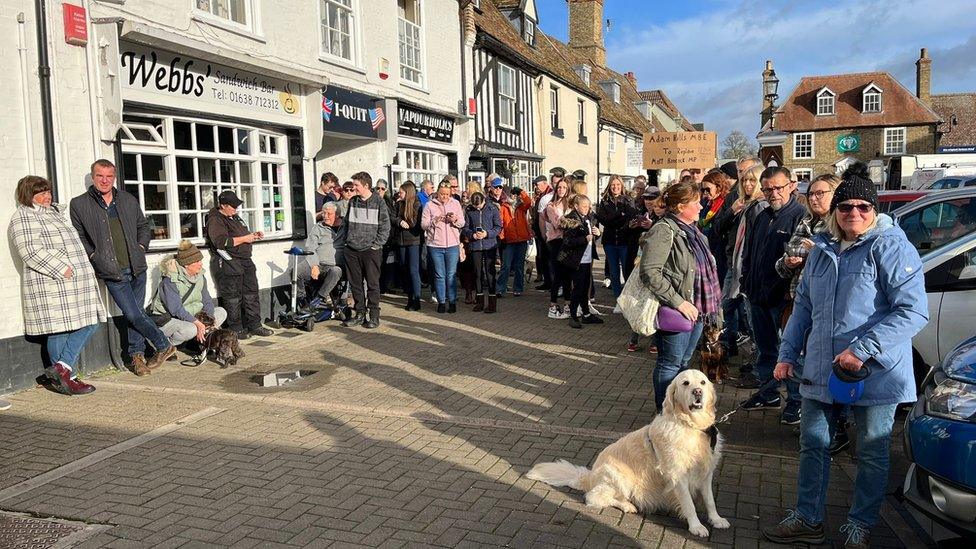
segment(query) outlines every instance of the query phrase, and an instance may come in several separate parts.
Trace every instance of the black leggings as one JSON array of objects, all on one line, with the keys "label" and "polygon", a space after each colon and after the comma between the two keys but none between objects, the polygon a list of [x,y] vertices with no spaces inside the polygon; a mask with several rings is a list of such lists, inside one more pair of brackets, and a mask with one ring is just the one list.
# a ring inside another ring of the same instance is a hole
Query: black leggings
[{"label": "black leggings", "polygon": [[570,288],[572,276],[572,270],[567,268],[558,262],[557,258],[561,249],[563,240],[560,238],[548,241],[550,256],[550,264],[552,276],[552,283],[550,287],[550,303],[556,303],[561,288],[563,298],[568,300],[570,296]]},{"label": "black leggings", "polygon": [[592,280],[592,263],[581,263],[572,274],[572,285],[570,307],[570,314],[573,319],[577,318],[577,309],[580,308],[583,316],[590,316],[589,301],[589,297]]},{"label": "black leggings", "polygon": [[475,271],[475,283],[476,294],[480,295],[487,293],[491,295],[495,295],[496,287],[496,266],[497,248],[492,248],[487,250],[481,250],[471,251],[471,260],[473,263]]}]

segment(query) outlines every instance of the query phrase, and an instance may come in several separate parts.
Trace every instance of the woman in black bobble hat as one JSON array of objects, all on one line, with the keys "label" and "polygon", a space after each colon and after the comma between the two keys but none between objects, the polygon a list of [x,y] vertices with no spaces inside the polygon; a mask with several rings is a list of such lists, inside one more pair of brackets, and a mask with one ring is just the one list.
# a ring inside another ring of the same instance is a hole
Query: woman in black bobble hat
[{"label": "woman in black bobble hat", "polygon": [[842,182],[835,191],[831,203],[830,210],[833,211],[839,203],[854,199],[863,200],[872,204],[877,212],[878,206],[878,194],[874,183],[870,178],[867,165],[862,162],[856,162],[846,169],[842,176]]}]

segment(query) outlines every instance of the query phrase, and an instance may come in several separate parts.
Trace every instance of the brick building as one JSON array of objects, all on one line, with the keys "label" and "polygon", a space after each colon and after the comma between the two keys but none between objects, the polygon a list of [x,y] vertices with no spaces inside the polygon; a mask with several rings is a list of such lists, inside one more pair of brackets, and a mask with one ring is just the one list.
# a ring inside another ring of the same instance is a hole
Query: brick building
[{"label": "brick building", "polygon": [[942,120],[942,124],[938,127],[938,153],[976,153],[976,92],[932,95],[932,107]]},{"label": "brick building", "polygon": [[[758,137],[764,163],[788,166],[800,181],[823,173],[841,173],[857,159],[868,163],[874,180],[879,185],[884,184],[884,168],[890,158],[908,154],[930,154],[936,151],[939,116],[932,108],[930,95],[931,61],[923,48],[917,64],[917,87],[914,95],[887,72],[873,72],[837,75],[803,77],[780,107],[771,116],[768,99],[764,107],[764,126]],[[773,75],[771,62],[767,62],[764,81]]]}]

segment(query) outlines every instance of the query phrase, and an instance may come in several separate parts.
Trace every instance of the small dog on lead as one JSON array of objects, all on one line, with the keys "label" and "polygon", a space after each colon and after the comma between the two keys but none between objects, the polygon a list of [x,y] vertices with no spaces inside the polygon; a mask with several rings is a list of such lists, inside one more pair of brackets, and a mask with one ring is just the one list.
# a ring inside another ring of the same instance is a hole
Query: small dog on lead
[{"label": "small dog on lead", "polygon": [[229,329],[214,329],[214,317],[203,311],[199,311],[195,317],[201,321],[207,329],[205,335],[203,347],[203,353],[214,352],[214,361],[220,365],[222,369],[232,365],[236,365],[238,359],[246,356],[240,345],[237,333]]},{"label": "small dog on lead", "polygon": [[527,478],[544,482],[553,486],[565,486],[584,491],[587,505],[596,508],[615,507],[627,513],[663,511],[677,512],[687,522],[690,533],[704,538],[710,533],[699,519],[693,497],[700,496],[712,526],[719,529],[729,528],[730,523],[718,514],[712,488],[713,475],[720,461],[723,441],[714,424],[716,399],[713,385],[700,370],[683,370],[668,386],[662,412],[647,426],[624,436],[600,452],[591,469],[571,464],[565,460],[537,464],[526,474]]},{"label": "small dog on lead", "polygon": [[729,367],[726,358],[725,350],[720,340],[722,329],[712,325],[707,325],[704,330],[699,346],[700,354],[700,368],[713,383],[719,384],[723,384],[723,380],[728,374]]}]

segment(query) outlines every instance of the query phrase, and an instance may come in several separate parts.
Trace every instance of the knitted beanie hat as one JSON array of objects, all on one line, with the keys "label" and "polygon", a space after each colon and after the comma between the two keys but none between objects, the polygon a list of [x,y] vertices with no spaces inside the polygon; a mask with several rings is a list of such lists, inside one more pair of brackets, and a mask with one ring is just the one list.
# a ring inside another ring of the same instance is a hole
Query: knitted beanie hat
[{"label": "knitted beanie hat", "polygon": [[184,267],[195,262],[203,260],[203,254],[195,245],[188,240],[182,240],[179,244],[175,257],[178,264]]},{"label": "knitted beanie hat", "polygon": [[856,162],[846,169],[842,176],[842,182],[834,192],[830,207],[831,212],[840,203],[853,199],[863,200],[872,204],[877,211],[879,205],[877,190],[869,175],[868,166],[862,162]]}]

